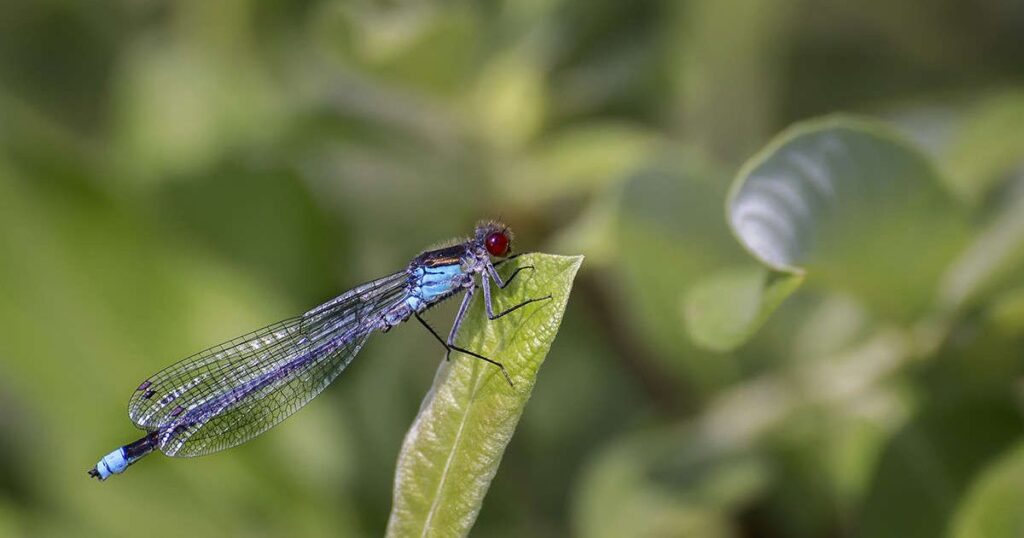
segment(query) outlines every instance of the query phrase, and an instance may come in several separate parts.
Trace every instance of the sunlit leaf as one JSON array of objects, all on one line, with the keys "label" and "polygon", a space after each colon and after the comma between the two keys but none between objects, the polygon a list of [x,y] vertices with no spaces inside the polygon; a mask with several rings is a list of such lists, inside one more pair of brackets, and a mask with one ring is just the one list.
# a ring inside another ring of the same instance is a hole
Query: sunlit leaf
[{"label": "sunlit leaf", "polygon": [[496,294],[496,308],[506,308],[530,298],[552,295],[552,300],[528,306],[496,321],[487,321],[481,301],[477,301],[462,327],[460,345],[503,362],[516,386],[510,387],[496,367],[460,354],[453,354],[451,361],[442,365],[413,425],[406,436],[396,470],[394,500],[387,536],[464,536],[470,531],[536,380],[537,374],[557,333],[573,281],[583,258],[529,253],[516,259],[515,266],[533,265],[535,269],[519,276],[506,292]]}]

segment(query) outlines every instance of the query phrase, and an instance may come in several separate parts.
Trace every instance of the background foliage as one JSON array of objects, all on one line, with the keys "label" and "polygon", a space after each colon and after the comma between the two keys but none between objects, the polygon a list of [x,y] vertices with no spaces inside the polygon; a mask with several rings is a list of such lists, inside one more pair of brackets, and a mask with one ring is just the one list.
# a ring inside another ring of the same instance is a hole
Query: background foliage
[{"label": "background foliage", "polygon": [[[473,529],[480,536],[1021,536],[1024,477],[1024,6],[1006,0],[885,2],[710,0],[659,1],[559,0],[447,2],[4,0],[0,18],[0,536],[380,535],[387,525],[397,453],[442,356],[429,335],[410,325],[373,340],[334,387],[272,433],[230,452],[189,461],[154,459],[101,486],[84,475],[100,455],[135,436],[123,407],[137,381],[179,357],[307,308],[361,281],[395,270],[426,245],[467,231],[478,217],[500,216],[515,227],[519,249],[587,255],[563,324]],[[742,198],[765,162],[787,177],[824,177],[853,193],[837,205],[766,205],[768,214],[794,226],[782,264],[760,264],[724,208]],[[805,123],[768,142],[792,123],[838,111],[874,118]],[[822,149],[834,135],[859,158],[837,161]],[[892,191],[857,191],[864,179],[892,176]],[[442,327],[453,313],[450,305],[428,316]]]}]

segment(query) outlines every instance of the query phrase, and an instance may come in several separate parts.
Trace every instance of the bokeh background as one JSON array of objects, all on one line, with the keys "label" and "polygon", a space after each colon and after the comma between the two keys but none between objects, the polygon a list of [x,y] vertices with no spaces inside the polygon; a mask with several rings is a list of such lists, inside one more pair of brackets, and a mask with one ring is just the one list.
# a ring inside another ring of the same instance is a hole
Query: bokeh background
[{"label": "bokeh background", "polygon": [[[943,175],[975,177],[986,186],[960,195],[979,229],[996,230],[1013,260],[1022,261],[1024,159],[1024,4],[1017,0],[811,1],[803,0],[541,0],[472,2],[52,0],[4,0],[0,5],[0,536],[376,536],[388,521],[395,457],[442,354],[428,334],[411,324],[372,340],[345,374],[315,402],[265,436],[236,449],[191,461],[154,457],[103,485],[84,474],[103,453],[137,437],[124,406],[137,382],[169,363],[217,342],[307,309],[353,285],[402,267],[422,247],[468,231],[478,218],[501,217],[516,229],[518,249],[587,255],[561,330],[475,526],[477,536],[735,536],[739,537],[1024,536],[1017,514],[1024,492],[1024,264],[1013,265],[988,293],[929,325],[929,311],[895,323],[879,317],[856,296],[810,280],[747,343],[733,352],[709,352],[688,339],[680,299],[693,282],[745,255],[727,228],[723,207],[728,184],[745,160],[792,122],[840,110],[881,118],[931,154]],[[445,328],[454,310],[448,304],[428,317]],[[913,273],[874,276],[909,281]]]}]

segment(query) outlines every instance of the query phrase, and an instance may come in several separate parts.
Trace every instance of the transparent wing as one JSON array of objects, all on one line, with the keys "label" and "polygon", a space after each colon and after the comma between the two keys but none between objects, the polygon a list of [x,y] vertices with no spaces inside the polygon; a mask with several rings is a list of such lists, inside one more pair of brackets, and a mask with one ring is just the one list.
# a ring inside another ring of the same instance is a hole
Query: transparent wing
[{"label": "transparent wing", "polygon": [[295,412],[322,391],[351,362],[370,334],[368,322],[405,298],[406,273],[400,272],[360,286],[298,317],[286,320],[203,351],[165,369],[143,382],[129,400],[129,416],[139,428],[158,432],[160,450],[170,456],[198,456],[238,445],[264,432]]}]

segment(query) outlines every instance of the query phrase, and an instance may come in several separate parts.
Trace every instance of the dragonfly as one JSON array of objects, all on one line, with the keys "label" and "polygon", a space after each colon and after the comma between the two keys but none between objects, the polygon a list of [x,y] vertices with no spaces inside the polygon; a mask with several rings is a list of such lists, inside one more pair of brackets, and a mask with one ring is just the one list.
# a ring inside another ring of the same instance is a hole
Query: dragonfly
[{"label": "dragonfly", "polygon": [[[405,269],[361,285],[297,317],[290,318],[200,352],[170,366],[143,381],[132,394],[128,407],[129,417],[146,435],[105,455],[87,474],[102,481],[123,471],[147,455],[157,450],[168,456],[189,457],[205,455],[245,443],[284,420],[317,396],[350,364],[373,332],[384,332],[414,317],[445,349],[446,361],[455,351],[496,366],[511,387],[515,387],[503,363],[457,345],[459,330],[476,293],[481,289],[487,318],[494,321],[529,304],[551,299],[551,295],[529,299],[496,313],[493,308],[491,284],[504,290],[521,271],[534,266],[520,266],[504,279],[496,267],[518,255],[512,254],[513,233],[498,221],[479,222],[471,238],[449,242],[445,246],[420,253]],[[430,308],[461,293],[465,293],[446,340],[421,315]]]}]

